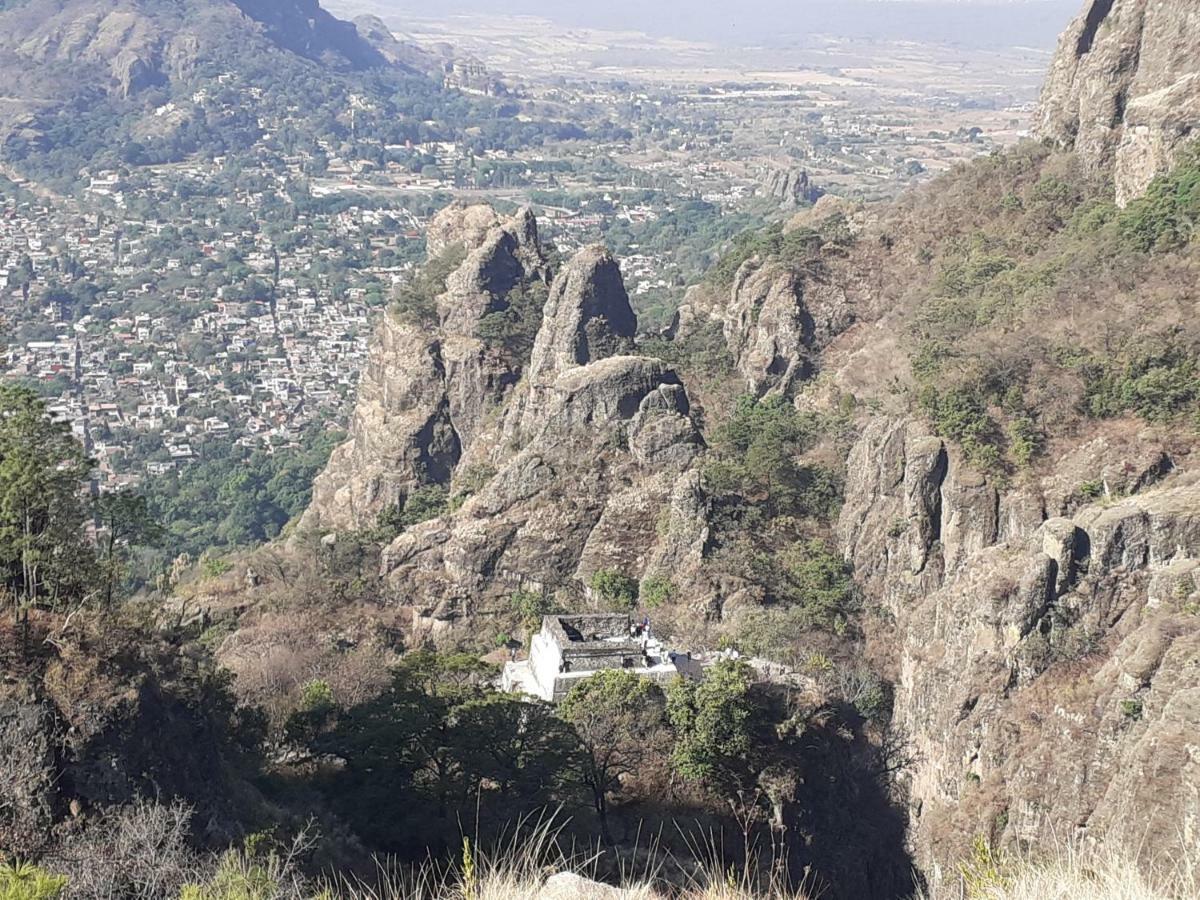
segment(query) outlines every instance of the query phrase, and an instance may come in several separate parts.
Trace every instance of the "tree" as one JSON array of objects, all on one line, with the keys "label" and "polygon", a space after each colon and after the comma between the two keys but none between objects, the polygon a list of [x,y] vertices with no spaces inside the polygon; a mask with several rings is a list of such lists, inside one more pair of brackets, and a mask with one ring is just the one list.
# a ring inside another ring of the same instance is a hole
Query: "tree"
[{"label": "tree", "polygon": [[480,698],[461,705],[455,710],[455,740],[458,758],[467,781],[468,795],[475,797],[485,784],[514,806],[530,802],[536,805],[546,792],[560,786],[573,765],[578,749],[578,743],[568,724],[556,716],[551,706],[510,695],[491,692]]},{"label": "tree", "polygon": [[147,499],[143,496],[125,491],[103,494],[97,500],[95,505],[96,517],[101,536],[101,563],[105,580],[105,607],[111,609],[115,588],[120,579],[128,550],[133,546],[158,546],[165,535],[165,531],[151,512]]},{"label": "tree", "polygon": [[721,792],[735,790],[741,785],[751,748],[751,705],[748,698],[752,681],[749,665],[740,660],[723,660],[711,668],[700,683],[680,679],[673,683],[667,693],[667,715],[677,738],[671,760],[677,772],[686,779],[702,783]]},{"label": "tree", "polygon": [[[346,763],[331,785],[330,801],[361,834],[393,852],[411,849],[421,853],[440,842],[448,846],[456,841],[463,823],[502,807],[507,821],[555,800],[564,784],[564,774],[572,769],[577,742],[568,724],[555,716],[551,707],[497,693],[491,685],[496,672],[471,654],[446,654],[418,651],[405,656],[395,669],[392,685],[378,697],[342,713],[310,743],[315,751],[340,758]],[[403,794],[412,800],[398,805],[395,798]]]},{"label": "tree", "polygon": [[677,680],[668,691],[667,712],[676,737],[672,760],[675,770],[686,779],[701,784],[726,802],[742,833],[745,863],[749,864],[751,857],[751,836],[764,794],[757,777],[763,768],[756,756],[757,747],[753,735],[751,686],[752,680],[750,667],[742,660],[725,660],[712,667],[700,683]]},{"label": "tree", "polygon": [[649,680],[622,670],[609,670],[596,673],[574,686],[558,708],[559,715],[573,727],[581,746],[577,764],[580,781],[590,793],[599,820],[602,841],[612,844],[608,818],[608,797],[621,791],[621,778],[635,773],[652,754],[665,728],[664,699],[661,691]]},{"label": "tree", "polygon": [[639,585],[635,579],[614,570],[600,569],[593,573],[589,581],[589,586],[610,610],[618,612],[632,611],[637,602]]},{"label": "tree", "polygon": [[782,515],[828,516],[836,506],[839,485],[823,469],[797,464],[796,457],[810,447],[817,435],[814,418],[800,415],[785,398],[776,395],[759,400],[748,396],[740,398],[729,421],[718,430],[714,447],[716,459],[706,467],[704,475],[709,485],[717,494],[736,494],[744,501],[761,506],[770,518]]},{"label": "tree", "polygon": [[19,623],[32,607],[44,602],[52,604],[80,598],[87,593],[94,556],[84,534],[86,515],[82,486],[93,466],[66,424],[50,420],[43,402],[29,389],[8,384],[0,386],[0,563],[14,607],[14,617]]}]

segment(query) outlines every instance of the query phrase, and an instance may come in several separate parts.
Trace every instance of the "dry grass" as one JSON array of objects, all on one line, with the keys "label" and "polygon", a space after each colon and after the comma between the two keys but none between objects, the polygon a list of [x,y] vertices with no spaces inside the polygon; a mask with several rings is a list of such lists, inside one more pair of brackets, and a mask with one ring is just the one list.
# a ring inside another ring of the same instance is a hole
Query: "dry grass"
[{"label": "dry grass", "polygon": [[1185,871],[1159,877],[1148,876],[1121,857],[1092,857],[1076,853],[1070,853],[1049,863],[1022,867],[1008,883],[996,887],[981,895],[981,900],[1183,900],[1200,897],[1200,882],[1195,871]]},{"label": "dry grass", "polygon": [[[524,822],[493,852],[480,852],[469,838],[464,839],[460,858],[448,867],[431,863],[419,868],[381,863],[377,878],[367,881],[342,879],[326,886],[327,895],[348,900],[567,900],[791,900],[808,900],[807,895],[776,888],[753,888],[750,874],[722,870],[718,863],[681,866],[675,861],[659,857],[652,846],[636,865],[621,866],[621,888],[610,888],[592,883],[601,869],[601,854],[563,847],[561,829],[549,821]],[[674,873],[669,882],[665,875],[668,869]]]},{"label": "dry grass", "polygon": [[[811,895],[769,886],[755,886],[750,878],[714,867],[703,869],[681,885],[665,884],[656,870],[628,879],[625,887],[611,894],[542,892],[551,872],[581,872],[585,878],[595,874],[595,859],[560,857],[556,863],[547,860],[557,852],[553,834],[544,830],[525,847],[489,856],[466,850],[462,861],[451,869],[436,872],[431,868],[404,876],[392,872],[377,885],[343,884],[332,894],[352,900],[537,900],[541,897],[618,900],[812,900]],[[1191,861],[1173,862],[1170,874],[1149,875],[1132,864],[1126,854],[1063,848],[1055,857],[1039,861],[1002,858],[969,874],[925,900],[1192,900],[1200,896],[1200,872]]]},{"label": "dry grass", "polygon": [[1200,862],[1193,858],[1161,860],[1152,872],[1134,863],[1131,848],[1082,848],[1077,844],[1057,847],[1047,856],[1018,858],[991,850],[985,843],[977,842],[973,857],[960,868],[960,876],[953,884],[934,894],[930,900],[957,898],[964,900],[1191,900],[1200,896]]}]

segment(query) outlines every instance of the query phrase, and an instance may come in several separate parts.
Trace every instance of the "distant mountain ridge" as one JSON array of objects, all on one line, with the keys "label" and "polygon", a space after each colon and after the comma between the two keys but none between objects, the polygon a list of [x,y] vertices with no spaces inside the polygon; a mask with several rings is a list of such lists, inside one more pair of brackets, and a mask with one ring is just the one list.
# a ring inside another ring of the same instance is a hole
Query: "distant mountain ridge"
[{"label": "distant mountain ridge", "polygon": [[[132,140],[152,146],[160,158],[179,158],[206,141],[218,153],[226,142],[234,150],[263,116],[249,114],[244,101],[226,103],[224,119],[194,108],[189,98],[219,85],[261,90],[261,106],[280,112],[324,106],[318,120],[327,123],[344,108],[351,93],[376,97],[382,119],[398,117],[387,105],[390,99],[414,94],[437,95],[454,60],[397,40],[376,19],[353,23],[335,17],[314,0],[6,0],[0,3],[0,142],[3,160],[38,175],[70,177],[83,168],[106,165]],[[167,117],[161,110],[170,102],[183,109]]]}]

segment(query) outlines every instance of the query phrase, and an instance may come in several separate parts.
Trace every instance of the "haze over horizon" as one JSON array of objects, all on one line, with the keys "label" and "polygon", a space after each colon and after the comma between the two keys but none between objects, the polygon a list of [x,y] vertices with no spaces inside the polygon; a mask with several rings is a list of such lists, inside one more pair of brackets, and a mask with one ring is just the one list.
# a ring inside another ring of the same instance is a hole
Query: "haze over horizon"
[{"label": "haze over horizon", "polygon": [[[619,30],[640,30],[652,35],[736,45],[763,44],[778,46],[799,43],[815,33],[854,39],[889,39],[959,44],[969,46],[1026,46],[1051,49],[1064,26],[1080,10],[1079,0],[746,0],[737,4],[697,3],[680,0],[645,3],[638,0],[616,0],[602,5],[571,0],[559,3],[548,0],[512,0],[504,6],[504,15],[536,15],[567,26]],[[496,15],[496,5],[484,0],[335,0],[328,5],[337,12],[369,10],[381,14],[435,18],[462,15]]]}]

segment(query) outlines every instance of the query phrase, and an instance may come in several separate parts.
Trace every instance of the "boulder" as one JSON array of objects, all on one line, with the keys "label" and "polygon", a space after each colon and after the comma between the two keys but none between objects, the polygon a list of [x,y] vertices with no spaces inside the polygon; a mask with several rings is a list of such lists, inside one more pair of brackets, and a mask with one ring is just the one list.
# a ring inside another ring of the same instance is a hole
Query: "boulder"
[{"label": "boulder", "polygon": [[[572,873],[560,873],[550,877],[535,896],[533,900],[631,900],[635,895],[631,892],[597,882]],[[638,897],[645,897],[644,893],[638,893]]]}]

